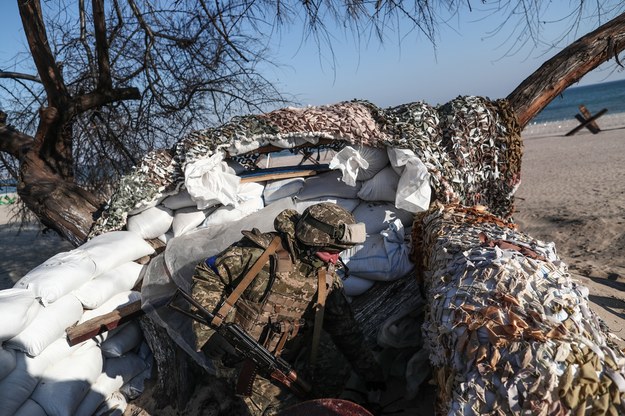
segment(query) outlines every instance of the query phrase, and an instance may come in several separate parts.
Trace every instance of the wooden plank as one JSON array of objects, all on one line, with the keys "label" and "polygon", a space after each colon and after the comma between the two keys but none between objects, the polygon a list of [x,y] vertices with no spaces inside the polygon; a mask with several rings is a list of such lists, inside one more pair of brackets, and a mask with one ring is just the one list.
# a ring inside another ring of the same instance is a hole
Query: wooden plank
[{"label": "wooden plank", "polygon": [[278,172],[272,172],[264,174],[249,176],[241,178],[241,183],[256,182],[260,182],[270,180],[274,180],[291,178],[298,177],[305,177],[314,176],[322,171],[316,170],[294,170],[296,171]]},{"label": "wooden plank", "polygon": [[67,328],[66,332],[69,344],[72,346],[105,332],[109,331],[144,314],[141,308],[141,301],[139,300],[126,305],[122,306],[110,313],[93,318],[83,323]]},{"label": "wooden plank", "polygon": [[[579,105],[579,109],[584,121],[588,120],[592,118],[592,115],[590,111],[582,104],[583,105]],[[600,129],[597,123],[594,120],[589,122],[586,126],[593,134],[599,133]]]},{"label": "wooden plank", "polygon": [[566,132],[565,136],[570,136],[574,134],[578,131],[585,127],[586,127],[586,125],[602,116],[604,113],[608,111],[608,110],[604,108],[600,111],[594,116],[589,119],[586,119],[585,122],[584,122],[567,133]]},{"label": "wooden plank", "polygon": [[[596,129],[592,124],[594,123],[595,125],[597,124],[593,122],[585,126],[594,134],[596,134],[601,130],[597,127]],[[579,114],[576,114],[575,117],[580,123],[584,123],[586,122],[586,118],[583,116]]]}]

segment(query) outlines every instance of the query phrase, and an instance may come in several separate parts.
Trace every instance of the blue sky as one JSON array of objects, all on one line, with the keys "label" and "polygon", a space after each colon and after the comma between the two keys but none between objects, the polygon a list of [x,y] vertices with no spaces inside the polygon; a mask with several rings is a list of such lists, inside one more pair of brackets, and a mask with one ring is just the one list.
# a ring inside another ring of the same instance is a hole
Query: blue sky
[{"label": "blue sky", "polygon": [[[330,49],[322,44],[320,50],[312,40],[302,41],[302,30],[298,27],[282,30],[280,35],[274,37],[269,45],[278,67],[267,67],[264,71],[267,78],[276,82],[281,91],[291,94],[300,105],[322,105],[355,98],[365,99],[383,107],[421,100],[434,104],[443,103],[460,95],[482,95],[493,99],[503,98],[544,62],[560,50],[544,47],[530,47],[510,56],[504,56],[510,43],[502,43],[509,31],[503,30],[499,35],[488,37],[502,20],[501,16],[485,18],[486,14],[475,10],[470,13],[466,10],[447,25],[439,27],[436,50],[428,40],[413,33],[399,41],[399,35],[387,31],[385,42],[381,45],[376,39],[362,40],[359,45],[348,32],[332,31],[334,59],[330,58]],[[0,6],[0,65],[14,54],[15,48],[25,44],[15,0],[4,0]],[[585,76],[578,86],[625,78],[625,71],[614,72],[605,65]],[[583,22],[577,34],[569,37],[563,46],[597,27],[595,22],[589,23]],[[545,28],[544,37],[554,39],[562,30],[562,25],[554,24]],[[557,2],[553,15],[566,13],[564,9],[557,10],[570,2]]]}]

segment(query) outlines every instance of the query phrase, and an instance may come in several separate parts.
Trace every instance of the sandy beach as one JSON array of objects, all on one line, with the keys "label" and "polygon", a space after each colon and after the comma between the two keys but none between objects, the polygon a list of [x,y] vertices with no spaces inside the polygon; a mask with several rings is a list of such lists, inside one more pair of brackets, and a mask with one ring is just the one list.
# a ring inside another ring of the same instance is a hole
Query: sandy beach
[{"label": "sandy beach", "polygon": [[604,129],[597,136],[584,131],[568,138],[561,135],[524,137],[524,154],[522,168],[522,182],[516,195],[516,213],[514,217],[521,230],[540,240],[554,242],[561,258],[568,264],[571,275],[590,289],[590,299],[593,309],[607,324],[615,335],[625,339],[625,128]]},{"label": "sandy beach", "polygon": [[[521,230],[542,241],[553,241],[561,258],[566,262],[573,277],[589,288],[593,310],[601,317],[616,336],[625,339],[625,128],[615,121],[611,124],[600,123],[605,130],[596,135],[583,130],[571,137],[563,137],[570,128],[569,122],[529,127],[524,133],[524,154],[522,168],[522,182],[517,192],[515,221]],[[63,241],[53,232],[44,233],[36,225],[28,224],[20,230],[18,224],[10,224],[13,206],[3,204],[0,208],[0,243],[3,249],[0,255],[0,288],[10,287],[25,273],[56,253],[72,249],[71,245]]]}]

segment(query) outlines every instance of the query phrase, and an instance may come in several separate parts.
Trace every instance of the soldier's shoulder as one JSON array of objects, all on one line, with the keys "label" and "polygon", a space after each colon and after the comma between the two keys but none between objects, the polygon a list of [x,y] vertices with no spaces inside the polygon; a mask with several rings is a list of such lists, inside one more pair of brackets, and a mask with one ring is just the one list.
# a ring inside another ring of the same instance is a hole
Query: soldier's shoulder
[{"label": "soldier's shoulder", "polygon": [[245,230],[241,231],[244,237],[240,240],[239,245],[244,246],[248,245],[250,243],[263,249],[266,249],[270,244],[276,233],[261,233],[258,229],[254,228],[251,230]]}]

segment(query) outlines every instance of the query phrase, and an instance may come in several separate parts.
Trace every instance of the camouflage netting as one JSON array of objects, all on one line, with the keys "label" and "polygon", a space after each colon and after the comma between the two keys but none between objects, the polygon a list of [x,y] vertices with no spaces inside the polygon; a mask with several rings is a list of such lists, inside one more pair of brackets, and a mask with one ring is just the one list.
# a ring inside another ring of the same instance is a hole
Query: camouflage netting
[{"label": "camouflage netting", "polygon": [[365,101],[345,102],[330,106],[280,109],[266,114],[239,117],[220,127],[193,132],[178,142],[171,151],[158,151],[148,154],[132,172],[121,179],[107,207],[92,229],[90,237],[123,228],[129,212],[150,204],[164,196],[175,193],[183,182],[184,167],[189,163],[222,152],[228,157],[253,153],[260,147],[271,145],[287,148],[304,145],[316,146],[322,140],[337,142],[341,145],[358,144],[377,147],[386,146],[411,150],[424,162],[430,173],[434,197],[443,203],[480,204],[488,206],[496,214],[506,218],[513,212],[513,194],[519,183],[521,153],[520,130],[513,113],[505,100],[492,101],[480,97],[468,96],[458,98],[440,107],[433,107],[420,101],[383,110]]},{"label": "camouflage netting", "polygon": [[588,306],[588,289],[571,280],[566,265],[557,257],[553,243],[545,244],[517,231],[510,225],[480,210],[450,205],[433,207],[413,229],[413,235],[421,240],[423,275],[428,301],[424,330],[424,337],[438,386],[437,413],[450,415],[515,414],[540,415],[625,415],[625,354],[615,345],[607,329]]}]

